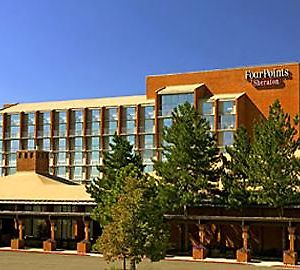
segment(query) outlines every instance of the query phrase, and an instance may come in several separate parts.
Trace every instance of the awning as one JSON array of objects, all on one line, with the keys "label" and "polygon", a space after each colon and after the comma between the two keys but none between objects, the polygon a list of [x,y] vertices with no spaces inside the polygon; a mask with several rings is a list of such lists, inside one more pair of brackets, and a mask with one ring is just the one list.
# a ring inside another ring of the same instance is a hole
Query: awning
[{"label": "awning", "polygon": [[244,95],[245,93],[246,92],[243,92],[239,93],[235,93],[221,94],[217,94],[210,97],[209,100],[213,101],[216,100],[235,100]]},{"label": "awning", "polygon": [[157,92],[159,95],[170,94],[177,94],[192,93],[198,88],[204,86],[204,83],[199,83],[197,84],[181,85],[167,86],[158,90]]}]

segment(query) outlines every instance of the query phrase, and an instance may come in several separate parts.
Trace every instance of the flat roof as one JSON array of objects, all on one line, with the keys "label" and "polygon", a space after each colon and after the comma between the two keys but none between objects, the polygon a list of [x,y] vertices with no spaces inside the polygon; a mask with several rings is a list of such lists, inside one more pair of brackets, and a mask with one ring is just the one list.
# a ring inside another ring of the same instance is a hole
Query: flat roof
[{"label": "flat roof", "polygon": [[1,109],[0,113],[8,113],[27,112],[40,111],[63,110],[71,109],[94,108],[103,107],[122,106],[127,106],[139,104],[154,104],[154,99],[147,99],[146,95],[140,95],[138,96],[130,96],[112,97],[104,98],[82,99],[75,100],[57,101],[38,102],[28,103],[18,103],[10,107]]},{"label": "flat roof", "polygon": [[239,70],[253,68],[265,67],[269,67],[273,68],[277,66],[281,66],[286,65],[288,66],[293,65],[299,65],[300,63],[300,62],[289,62],[285,63],[283,62],[279,62],[281,63],[264,64],[250,65],[234,67],[222,68],[205,69],[196,71],[177,72],[173,73],[157,74],[148,75],[145,77],[153,77],[168,76],[184,74],[202,73],[213,72],[222,71]]}]

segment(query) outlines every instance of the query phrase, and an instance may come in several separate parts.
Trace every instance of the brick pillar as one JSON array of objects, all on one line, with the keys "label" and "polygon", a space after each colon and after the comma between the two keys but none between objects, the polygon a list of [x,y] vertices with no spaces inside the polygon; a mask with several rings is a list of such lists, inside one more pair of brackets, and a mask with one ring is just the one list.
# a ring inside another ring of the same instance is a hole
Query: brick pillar
[{"label": "brick pillar", "polygon": [[205,259],[207,256],[207,250],[205,246],[206,229],[206,225],[205,224],[201,224],[197,227],[199,227],[199,244],[197,245],[196,246],[194,242],[193,245],[193,258],[196,259]]},{"label": "brick pillar", "polygon": [[249,226],[243,225],[242,228],[242,232],[243,246],[241,249],[237,250],[236,257],[237,255],[237,261],[240,262],[249,262],[251,259],[251,252],[249,248]]},{"label": "brick pillar", "polygon": [[284,264],[296,265],[298,260],[298,254],[299,253],[295,252],[295,245],[294,247],[295,239],[295,234],[296,228],[291,226],[288,227],[289,237],[290,246],[289,244],[289,250],[285,250],[283,253],[283,260]]}]

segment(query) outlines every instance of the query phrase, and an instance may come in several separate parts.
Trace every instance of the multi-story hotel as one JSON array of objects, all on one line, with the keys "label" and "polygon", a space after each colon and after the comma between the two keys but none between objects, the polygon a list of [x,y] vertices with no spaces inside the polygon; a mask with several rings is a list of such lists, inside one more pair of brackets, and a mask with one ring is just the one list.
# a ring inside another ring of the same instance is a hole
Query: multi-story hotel
[{"label": "multi-story hotel", "polygon": [[254,119],[261,115],[265,117],[268,113],[268,107],[275,99],[279,99],[284,109],[293,116],[299,112],[299,62],[278,65],[249,67],[178,74],[148,76],[146,82],[146,95],[136,96],[50,102],[5,104],[0,112],[0,175],[4,176],[14,174],[16,170],[16,151],[21,150],[44,150],[50,152],[49,170],[51,174],[75,181],[89,180],[98,175],[97,165],[101,164],[102,153],[109,150],[109,145],[115,132],[125,138],[133,145],[135,150],[140,152],[147,171],[153,171],[152,157],[160,158],[162,128],[171,124],[171,113],[174,107],[187,101],[193,104],[208,121],[212,131],[216,134],[218,144],[221,148],[232,143],[235,130],[242,124],[250,130]]},{"label": "multi-story hotel", "polygon": [[[233,143],[233,135],[238,127],[245,126],[250,132],[256,118],[267,116],[271,104],[277,99],[281,102],[283,109],[293,117],[300,112],[300,63],[288,63],[278,65],[249,67],[178,74],[148,76],[146,80],[146,95],[137,96],[20,104],[5,104],[0,111],[0,207],[0,245],[8,245],[11,240],[11,248],[20,248],[25,245],[41,247],[43,242],[43,250],[54,250],[56,245],[65,248],[75,248],[76,243],[79,252],[87,252],[87,241],[94,239],[101,233],[98,223],[90,220],[91,210],[95,203],[86,192],[84,186],[73,183],[89,180],[98,175],[97,165],[101,164],[103,153],[110,150],[110,143],[115,133],[121,135],[134,145],[134,150],[140,152],[147,171],[153,171],[153,158],[162,159],[161,151],[163,127],[171,125],[171,112],[178,105],[189,101],[207,120],[220,148]],[[299,208],[286,208],[284,217],[278,217],[276,209],[262,208],[247,209],[247,216],[231,209],[204,206],[196,209],[190,209],[189,216],[171,215],[164,216],[172,221],[172,244],[175,250],[186,250],[189,244],[188,231],[193,235],[198,235],[207,247],[213,249],[219,248],[237,250],[243,245],[243,249],[237,257],[239,261],[249,261],[248,243],[251,239],[251,249],[254,254],[269,254],[278,256],[287,247],[286,243],[290,240],[290,248],[285,258],[286,263],[296,263],[294,249],[295,229],[300,223]],[[205,234],[209,230],[209,237],[205,241]],[[20,238],[15,239],[17,230]]]}]

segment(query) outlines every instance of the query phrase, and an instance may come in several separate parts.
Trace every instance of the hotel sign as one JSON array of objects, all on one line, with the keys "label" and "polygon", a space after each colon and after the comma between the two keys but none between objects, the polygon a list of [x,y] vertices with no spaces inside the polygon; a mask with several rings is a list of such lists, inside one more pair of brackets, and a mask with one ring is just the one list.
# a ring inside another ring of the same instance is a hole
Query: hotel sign
[{"label": "hotel sign", "polygon": [[256,71],[246,70],[245,73],[245,79],[250,82],[251,82],[254,87],[259,88],[279,88],[284,86],[284,82],[283,81],[287,79],[290,79],[291,75],[290,71],[287,69],[284,68],[280,69],[264,69],[260,71]]}]

